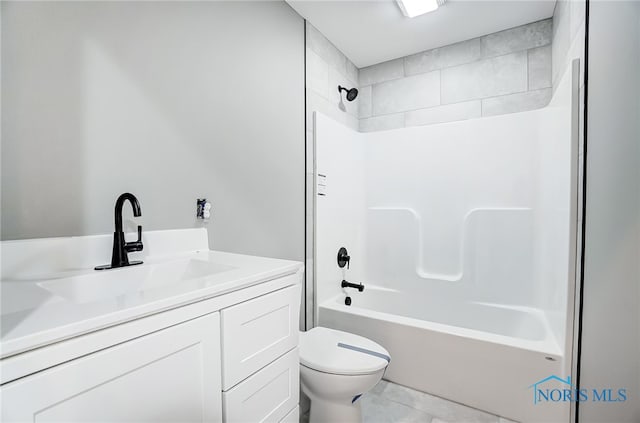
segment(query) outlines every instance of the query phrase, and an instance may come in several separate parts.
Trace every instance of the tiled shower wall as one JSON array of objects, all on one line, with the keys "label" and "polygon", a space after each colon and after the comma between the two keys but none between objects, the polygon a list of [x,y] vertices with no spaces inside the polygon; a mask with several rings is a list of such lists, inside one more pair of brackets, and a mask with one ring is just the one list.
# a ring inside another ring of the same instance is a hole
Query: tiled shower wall
[{"label": "tiled shower wall", "polygon": [[359,96],[354,102],[348,102],[337,90],[338,84],[350,88],[358,86],[358,70],[354,64],[316,29],[310,23],[306,22],[306,152],[307,161],[306,166],[306,251],[305,258],[306,270],[305,274],[306,328],[311,328],[313,324],[313,306],[314,284],[313,276],[314,238],[313,215],[315,198],[313,185],[314,177],[314,154],[313,111],[318,111],[358,131],[358,112]]},{"label": "tiled shower wall", "polygon": [[530,110],[543,107],[549,102],[552,92],[552,18],[529,24],[360,69],[360,81],[359,130],[365,132],[459,120]]},{"label": "tiled shower wall", "polygon": [[575,58],[580,58],[581,76],[581,89],[584,82],[584,57],[586,4],[585,0],[558,0],[554,11],[553,20],[552,68],[552,78],[554,90],[564,72],[570,65],[571,60]]},{"label": "tiled shower wall", "polygon": [[350,127],[357,130],[358,126],[358,110],[359,98],[352,102],[347,101],[337,90],[338,85],[344,86],[348,88],[357,87],[358,83],[358,68],[314,27],[307,21],[306,26],[306,61],[307,131],[313,131],[312,112],[317,110]]}]

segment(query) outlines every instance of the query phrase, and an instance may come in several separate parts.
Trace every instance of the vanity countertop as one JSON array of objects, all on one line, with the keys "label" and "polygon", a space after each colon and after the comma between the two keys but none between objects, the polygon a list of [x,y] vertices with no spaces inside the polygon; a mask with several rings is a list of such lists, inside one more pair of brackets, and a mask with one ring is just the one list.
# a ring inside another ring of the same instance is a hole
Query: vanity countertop
[{"label": "vanity countertop", "polygon": [[299,262],[228,253],[208,250],[207,230],[201,229],[148,232],[144,238],[146,253],[130,254],[131,259],[143,259],[144,264],[111,270],[95,271],[93,266],[109,261],[111,235],[19,241],[2,242],[1,319],[0,357],[6,357],[86,333],[224,294],[266,281],[300,272],[303,266]]}]

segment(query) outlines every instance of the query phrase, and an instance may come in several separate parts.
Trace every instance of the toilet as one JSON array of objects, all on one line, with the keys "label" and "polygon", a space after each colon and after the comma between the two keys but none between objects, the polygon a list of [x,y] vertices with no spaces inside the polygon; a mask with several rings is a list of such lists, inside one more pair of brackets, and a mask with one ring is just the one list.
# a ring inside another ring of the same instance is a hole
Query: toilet
[{"label": "toilet", "polygon": [[360,397],[376,385],[381,379],[390,361],[389,353],[381,346],[373,341],[364,337],[345,332],[322,327],[317,327],[305,332],[301,332],[299,345],[300,363],[300,377],[303,392],[310,398],[311,404],[309,423],[335,422],[358,423],[362,421]]}]

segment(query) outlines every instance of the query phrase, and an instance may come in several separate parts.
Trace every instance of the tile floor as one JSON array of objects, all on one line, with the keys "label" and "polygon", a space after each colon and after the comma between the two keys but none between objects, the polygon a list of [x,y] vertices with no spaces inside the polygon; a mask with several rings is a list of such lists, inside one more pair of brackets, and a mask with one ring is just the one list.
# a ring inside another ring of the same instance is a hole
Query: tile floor
[{"label": "tile floor", "polygon": [[[370,392],[362,397],[363,423],[456,423],[460,422],[467,423],[515,423],[510,420],[428,394],[383,380]],[[300,423],[308,423],[308,413],[301,416]]]}]

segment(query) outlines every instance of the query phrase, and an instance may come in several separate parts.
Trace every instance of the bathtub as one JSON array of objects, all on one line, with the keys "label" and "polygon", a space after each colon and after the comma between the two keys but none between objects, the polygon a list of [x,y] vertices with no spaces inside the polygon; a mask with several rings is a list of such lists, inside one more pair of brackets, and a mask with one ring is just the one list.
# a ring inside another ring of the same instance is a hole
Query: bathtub
[{"label": "bathtub", "polygon": [[545,315],[541,310],[527,307],[507,306],[482,302],[443,301],[366,284],[364,292],[349,292],[352,302],[350,306],[344,305],[345,295],[341,294],[319,305],[318,314],[319,325],[355,333],[375,340],[390,352],[392,359],[384,379],[517,421],[569,421],[569,403],[534,403],[531,385],[551,375],[564,376],[567,365]]}]

